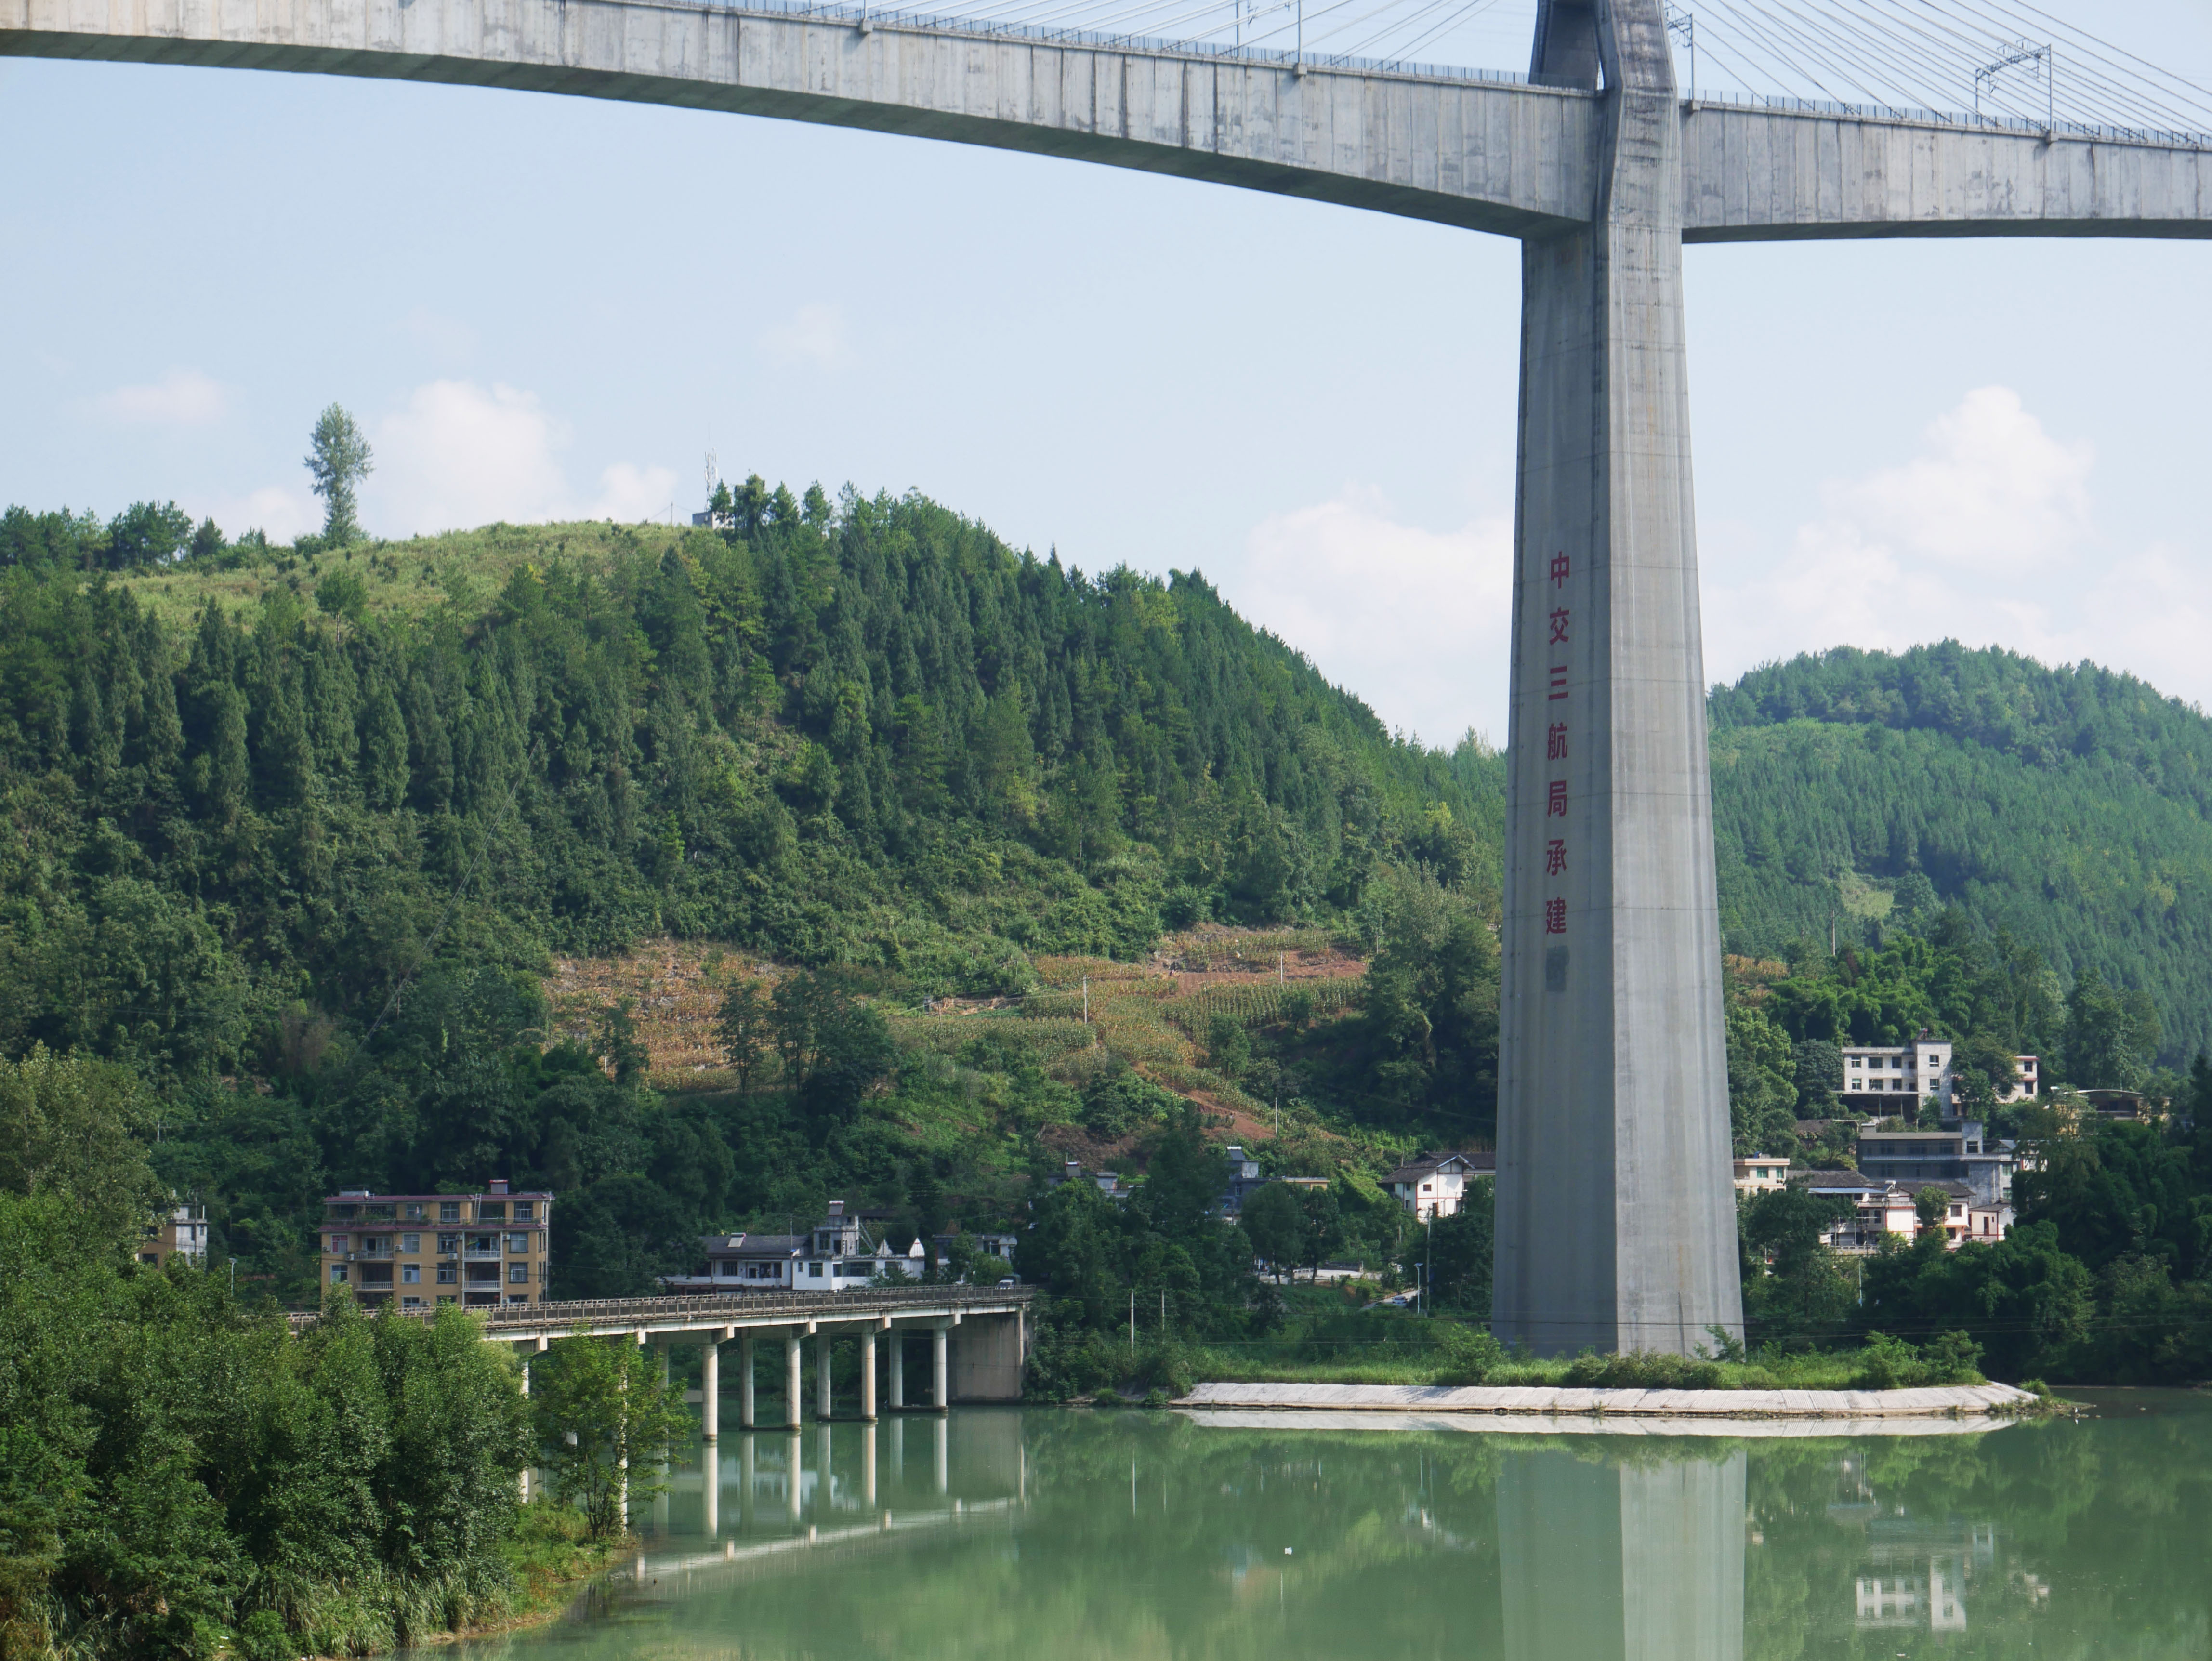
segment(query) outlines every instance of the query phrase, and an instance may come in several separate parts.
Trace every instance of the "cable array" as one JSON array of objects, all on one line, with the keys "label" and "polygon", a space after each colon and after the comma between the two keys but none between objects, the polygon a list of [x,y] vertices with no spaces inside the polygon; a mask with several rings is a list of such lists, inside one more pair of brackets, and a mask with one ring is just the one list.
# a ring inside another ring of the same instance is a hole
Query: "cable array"
[{"label": "cable array", "polygon": [[[2027,0],[1670,0],[1665,9],[1686,96],[1787,106],[1809,101],[1881,116],[2203,145],[2212,142],[2212,90]],[[1270,62],[1520,80],[1535,0],[938,0],[923,10],[866,0],[732,0],[781,10],[946,27],[990,33],[1148,47]]]},{"label": "cable array", "polygon": [[2212,91],[2023,0],[1697,0],[1691,13],[1701,79],[1715,70],[1743,94],[1806,96],[1904,116],[2200,143],[2212,132]]}]

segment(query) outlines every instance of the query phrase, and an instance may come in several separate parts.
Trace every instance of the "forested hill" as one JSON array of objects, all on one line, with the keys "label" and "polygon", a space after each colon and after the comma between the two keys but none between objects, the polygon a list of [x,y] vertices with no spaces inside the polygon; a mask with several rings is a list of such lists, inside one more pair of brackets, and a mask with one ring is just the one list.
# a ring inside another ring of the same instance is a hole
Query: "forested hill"
[{"label": "forested hill", "polygon": [[1732,951],[1778,957],[1796,937],[1826,945],[1832,920],[1839,940],[1861,944],[1930,925],[1940,905],[1960,907],[1977,926],[2036,949],[2063,986],[2090,970],[2109,983],[2150,993],[2163,1016],[2163,1054],[2180,1066],[2212,1040],[2212,721],[2134,678],[2085,665],[2052,669],[2004,650],[1970,650],[1948,642],[1893,655],[1843,648],[1759,670],[1712,693],[1713,776],[1724,932]]},{"label": "forested hill", "polygon": [[149,509],[113,522],[10,509],[0,531],[0,788],[10,833],[0,855],[0,1049],[82,1047],[169,1077],[271,1065],[271,1033],[371,1022],[400,978],[433,956],[536,972],[550,951],[606,952],[649,931],[726,940],[798,962],[880,965],[916,993],[1020,990],[1024,952],[1138,953],[1167,928],[1208,919],[1261,923],[1352,909],[1382,866],[1425,864],[1456,886],[1494,891],[1503,771],[1472,741],[1449,755],[1407,745],[1286,645],[1243,624],[1197,575],[1087,575],[1010,548],[981,526],[917,495],[802,498],[751,482],[728,532],[600,525],[508,527],[406,544],[225,545],[212,526],[147,557]]}]

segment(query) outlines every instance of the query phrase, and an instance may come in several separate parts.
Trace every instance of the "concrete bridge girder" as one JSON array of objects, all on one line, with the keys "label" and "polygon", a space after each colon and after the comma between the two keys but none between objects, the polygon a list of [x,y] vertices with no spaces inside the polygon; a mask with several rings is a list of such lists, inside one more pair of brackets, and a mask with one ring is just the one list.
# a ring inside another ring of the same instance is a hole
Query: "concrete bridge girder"
[{"label": "concrete bridge girder", "polygon": [[500,87],[779,117],[1040,153],[1361,206],[1514,235],[1585,214],[1595,175],[1595,100],[1585,93],[1491,82],[1329,71],[1166,51],[1127,50],[884,23],[863,34],[848,22],[658,0],[295,0],[275,14],[246,0],[0,0],[0,53],[268,69]]}]

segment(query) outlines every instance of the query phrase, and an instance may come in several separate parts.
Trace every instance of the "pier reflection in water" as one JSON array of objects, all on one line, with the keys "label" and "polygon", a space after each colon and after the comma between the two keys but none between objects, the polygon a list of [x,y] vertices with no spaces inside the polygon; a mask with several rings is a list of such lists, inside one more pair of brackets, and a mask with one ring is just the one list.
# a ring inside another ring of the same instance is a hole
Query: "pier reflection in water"
[{"label": "pier reflection in water", "polygon": [[1348,1655],[1510,1661],[1692,1661],[1939,1654],[2203,1661],[2212,1608],[2201,1542],[2212,1536],[2212,1402],[2145,1396],[2103,1419],[1988,1429],[1936,1424],[1927,1435],[1725,1437],[1510,1433],[1466,1422],[994,1409],[737,1434],[680,1463],[642,1555],[608,1584],[592,1617],[495,1641],[501,1661],[756,1661],[847,1653],[880,1660],[1206,1654],[1226,1661],[1303,1661]]}]

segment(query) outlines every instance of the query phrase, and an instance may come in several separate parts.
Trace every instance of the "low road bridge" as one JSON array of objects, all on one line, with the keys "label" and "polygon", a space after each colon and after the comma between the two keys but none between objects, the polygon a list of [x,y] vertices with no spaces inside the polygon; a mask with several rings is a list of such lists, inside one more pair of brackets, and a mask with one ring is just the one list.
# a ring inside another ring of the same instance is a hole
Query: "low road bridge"
[{"label": "low road bridge", "polygon": [[0,0],[0,53],[305,71],[515,88],[772,116],[1049,155],[1325,201],[1516,237],[1522,243],[1522,338],[1504,914],[1493,1329],[1539,1352],[1695,1349],[1712,1331],[1742,1332],[1690,449],[1681,249],[1685,242],[1980,235],[2203,237],[2212,234],[2212,143],[2185,133],[1681,96],[1662,0],[1540,0],[1526,77],[868,15],[854,8],[668,0]]},{"label": "low road bridge", "polygon": [[[833,1417],[831,1360],[836,1342],[850,1339],[859,1349],[861,1420],[878,1418],[878,1371],[884,1372],[890,1410],[921,1407],[941,1412],[955,1402],[1018,1402],[1031,1335],[1026,1312],[1036,1295],[1033,1288],[953,1286],[871,1288],[836,1293],[773,1293],[555,1302],[481,1310],[485,1340],[516,1346],[522,1353],[526,1390],[529,1357],[568,1337],[629,1338],[658,1351],[665,1379],[672,1346],[696,1345],[702,1354],[702,1431],[708,1442],[719,1438],[720,1347],[736,1342],[740,1426],[757,1427],[754,1359],[759,1339],[780,1340],[784,1354],[783,1422],[796,1428],[803,1416],[803,1345],[811,1338],[817,1347],[814,1417]],[[905,1396],[904,1343],[909,1336],[927,1342],[930,1357],[927,1401],[910,1405]],[[304,1328],[317,1318],[310,1314],[295,1318]],[[887,1364],[878,1366],[879,1339]]]}]

